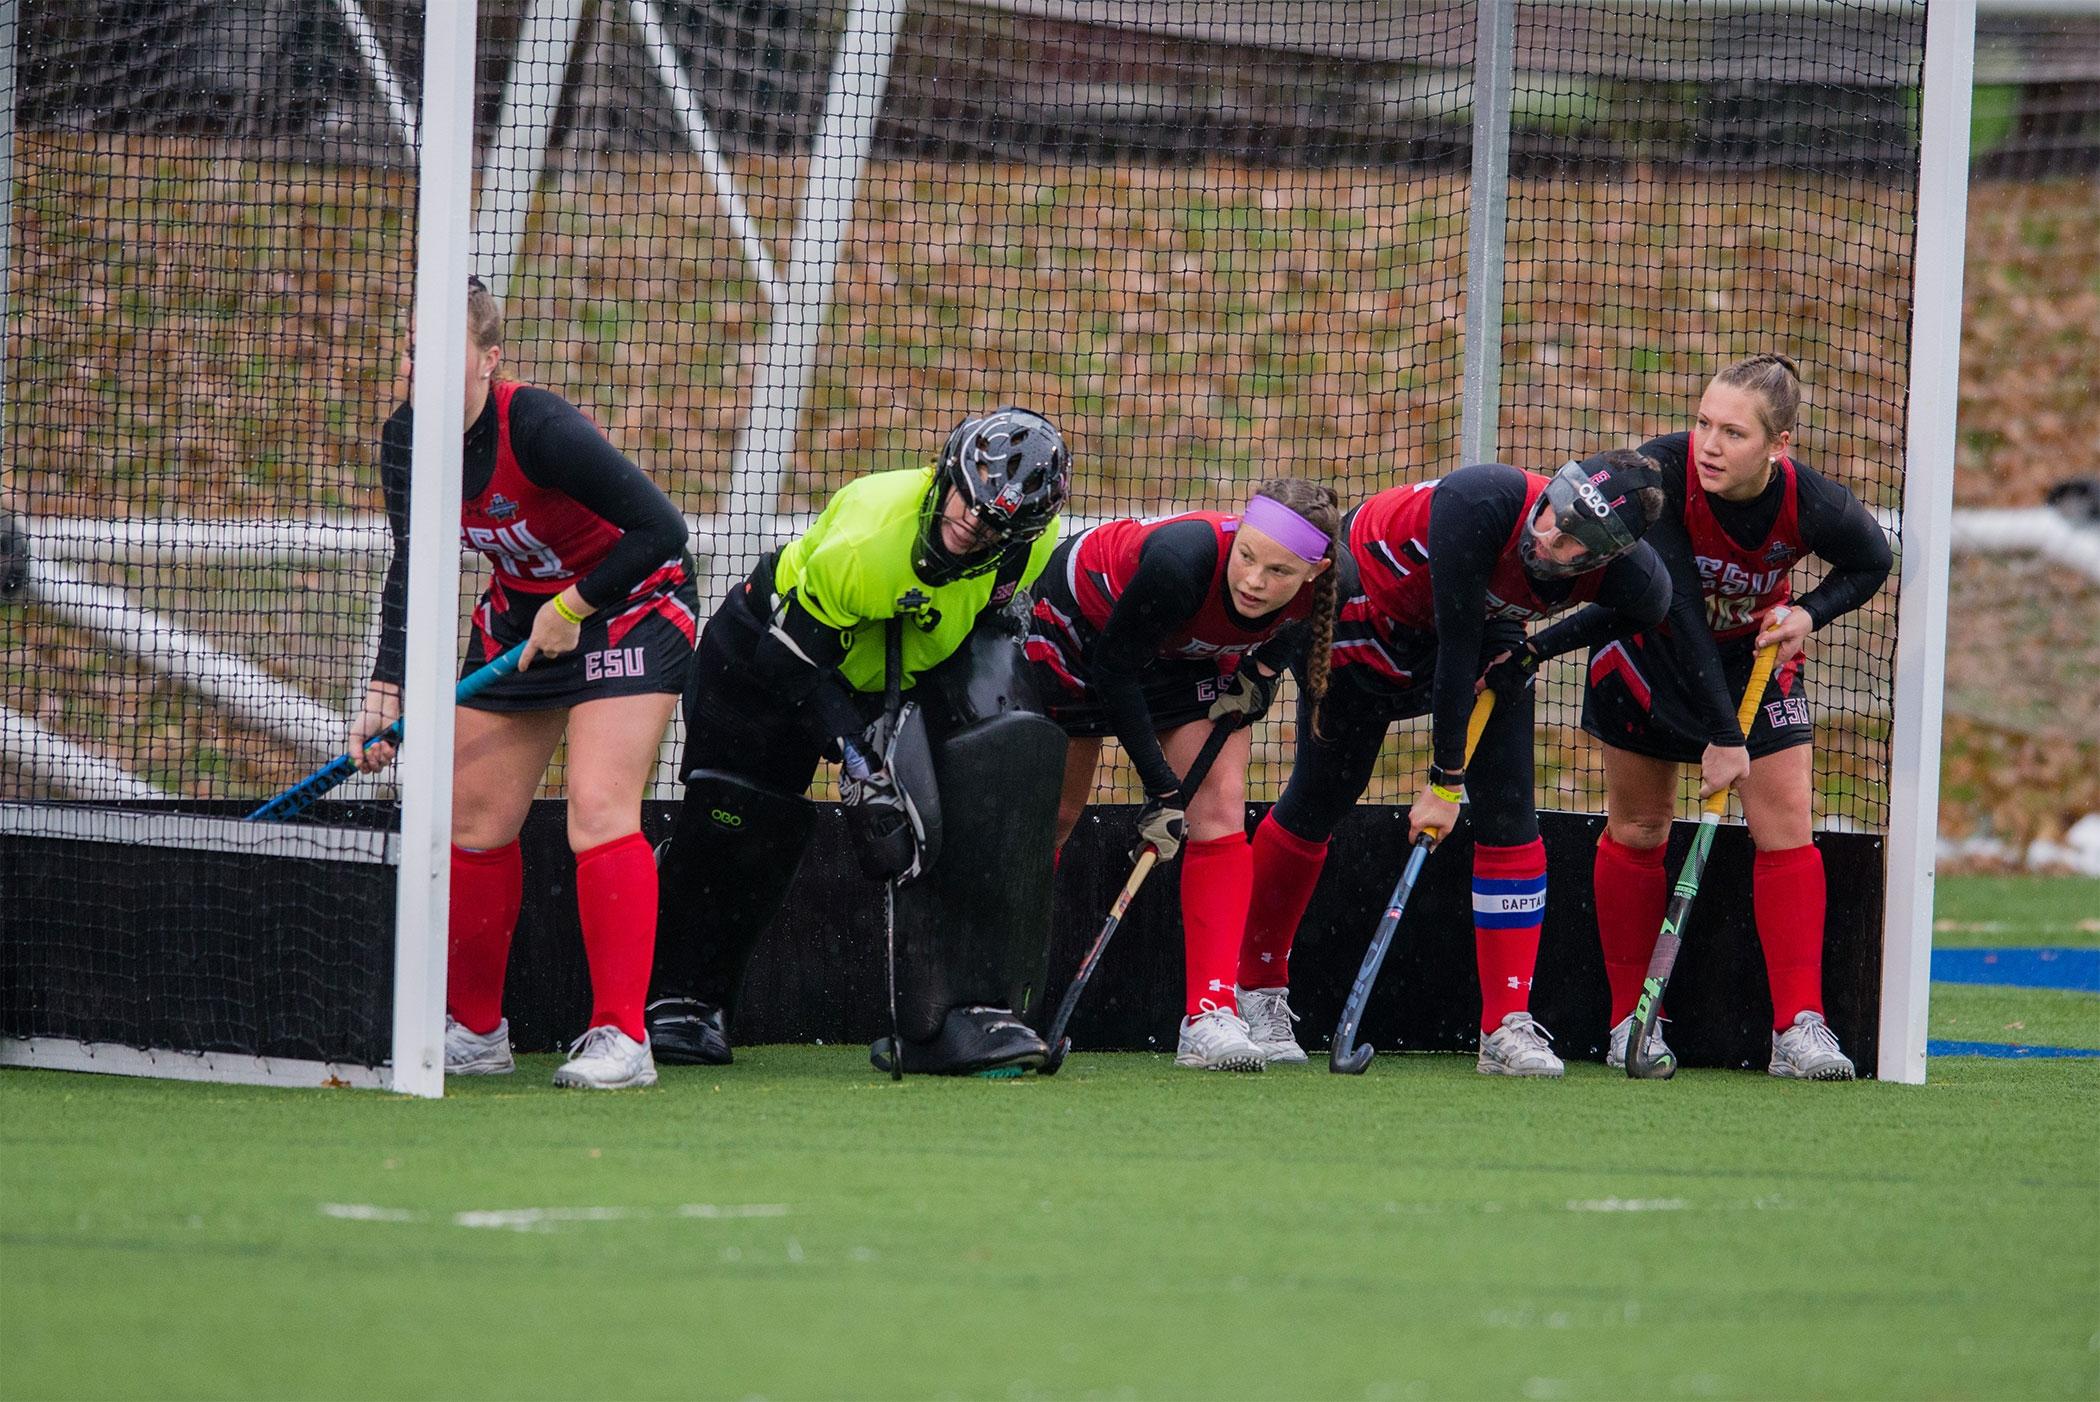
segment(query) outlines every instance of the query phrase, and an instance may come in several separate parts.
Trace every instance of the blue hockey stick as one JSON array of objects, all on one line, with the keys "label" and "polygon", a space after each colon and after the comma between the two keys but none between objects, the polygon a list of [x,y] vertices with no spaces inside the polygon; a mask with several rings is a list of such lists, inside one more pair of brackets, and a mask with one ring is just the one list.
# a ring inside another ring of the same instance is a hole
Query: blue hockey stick
[{"label": "blue hockey stick", "polygon": [[[244,822],[285,822],[299,815],[327,793],[357,773],[357,757],[345,753],[246,815]],[[456,684],[455,703],[464,703],[515,670],[526,645],[521,642]],[[402,721],[398,719],[365,742],[365,748],[382,743],[399,744],[403,731]]]}]

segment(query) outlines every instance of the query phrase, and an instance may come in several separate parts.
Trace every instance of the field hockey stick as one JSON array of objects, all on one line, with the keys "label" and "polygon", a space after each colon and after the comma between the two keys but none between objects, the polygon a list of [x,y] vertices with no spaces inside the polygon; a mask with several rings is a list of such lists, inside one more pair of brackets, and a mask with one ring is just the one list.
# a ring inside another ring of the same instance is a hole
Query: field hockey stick
[{"label": "field hockey stick", "polygon": [[[1723,788],[1704,800],[1699,826],[1672,893],[1633,1016],[1625,1064],[1628,1078],[1668,1080],[1677,1068],[1675,1054],[1667,1052],[1651,1061],[1644,1053],[1659,1016],[1664,991],[1681,948],[1682,933],[1698,891],[1719,821],[1727,808],[1729,789]],[[1775,664],[1776,644],[1758,650],[1737,714],[1739,729],[1746,737]]]},{"label": "field hockey stick", "polygon": [[[898,878],[893,875],[884,884],[888,1008],[891,1039],[891,1081],[899,1083],[903,1078],[903,1052],[898,1009],[896,939],[896,896]],[[885,680],[884,711],[888,719],[890,747],[894,754],[896,735],[901,723],[902,655],[903,619],[894,614],[887,622],[885,640]]]},{"label": "field hockey stick", "polygon": [[[1128,879],[1112,904],[1106,920],[1083,957],[1059,1005],[1047,1034],[1048,1052],[1038,1074],[1055,1075],[1071,1048],[1066,1029],[1082,994],[1127,909],[1158,860],[1158,848],[1148,841],[1141,850]],[[1181,783],[1179,792],[1192,797],[1204,781],[1235,726],[1231,716],[1219,718]]]},{"label": "field hockey stick", "polygon": [[[247,814],[243,822],[284,822],[306,811],[314,802],[352,777],[358,770],[358,757],[345,753]],[[521,642],[457,683],[454,704],[464,703],[514,671],[526,645]],[[363,743],[362,751],[380,744],[399,744],[403,734],[403,721],[400,717]]]},{"label": "field hockey stick", "polygon": [[[1376,1053],[1369,1043],[1357,1045],[1356,1036],[1373,987],[1426,858],[1441,834],[1427,827],[1412,843],[1409,858],[1372,938],[1337,1025],[1330,1054],[1331,1073],[1361,1075]],[[1495,703],[1496,692],[1484,688],[1477,698],[1467,724],[1463,762],[1469,764]]]}]

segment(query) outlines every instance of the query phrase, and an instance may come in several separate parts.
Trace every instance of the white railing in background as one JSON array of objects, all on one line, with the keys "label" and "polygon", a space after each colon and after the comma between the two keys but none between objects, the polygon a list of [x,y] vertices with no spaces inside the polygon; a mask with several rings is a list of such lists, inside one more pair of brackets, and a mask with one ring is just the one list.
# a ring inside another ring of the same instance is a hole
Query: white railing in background
[{"label": "white railing in background", "polygon": [[[312,566],[361,558],[376,567],[393,549],[385,518],[375,513],[308,520],[29,518],[20,522],[32,545],[32,588],[39,604],[59,610],[70,624],[115,642],[148,666],[205,694],[250,725],[291,740],[322,758],[336,753],[349,718],[238,657],[231,648],[128,601],[119,589],[81,579],[74,571],[108,565],[152,569],[228,563]],[[1967,509],[1953,512],[1951,544],[1957,554],[2037,556],[2100,581],[2100,528],[2077,524],[2051,508]],[[19,761],[41,745],[55,768],[33,770],[54,787],[97,799],[118,793],[106,776],[141,782],[105,760],[84,768],[59,753],[88,753],[43,727],[13,732],[8,755]],[[688,517],[691,548],[701,562],[750,550],[751,526],[723,516]],[[652,794],[676,797],[676,762],[682,734],[674,723]],[[815,517],[806,513],[779,515],[772,523],[781,542],[802,532]],[[1892,541],[1901,535],[1897,512],[1876,513]],[[1075,532],[1097,522],[1095,517],[1068,516],[1067,530]],[[369,794],[376,781],[360,778],[345,796]],[[1861,708],[1875,699],[1862,692],[1848,701]],[[702,598],[703,613],[712,610],[714,598]]]}]

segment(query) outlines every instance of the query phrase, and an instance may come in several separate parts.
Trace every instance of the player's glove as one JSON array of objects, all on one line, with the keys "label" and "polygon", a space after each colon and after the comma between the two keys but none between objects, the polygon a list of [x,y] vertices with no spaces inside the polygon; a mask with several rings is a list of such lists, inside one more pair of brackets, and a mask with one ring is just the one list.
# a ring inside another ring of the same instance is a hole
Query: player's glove
[{"label": "player's glove", "polygon": [[1250,727],[1264,715],[1274,697],[1281,674],[1263,676],[1253,662],[1246,662],[1238,668],[1224,690],[1210,708],[1208,715],[1213,722],[1229,718],[1234,729]]},{"label": "player's glove", "polygon": [[1138,819],[1139,848],[1132,855],[1134,860],[1148,843],[1157,850],[1158,860],[1163,863],[1172,860],[1178,853],[1185,838],[1186,822],[1183,800],[1178,794],[1149,795]]},{"label": "player's glove", "polygon": [[1483,683],[1499,697],[1512,700],[1531,690],[1535,684],[1537,672],[1542,660],[1530,642],[1521,643],[1509,654],[1488,667],[1482,677]]},{"label": "player's glove", "polygon": [[842,775],[840,788],[849,828],[863,876],[883,882],[916,874],[919,852],[908,805],[889,769],[875,769],[862,778]]},{"label": "player's glove", "polygon": [[878,767],[861,744],[846,736],[838,741],[844,758],[840,789],[849,831],[863,875],[874,881],[907,880],[919,874],[922,836],[920,819],[889,767]]}]

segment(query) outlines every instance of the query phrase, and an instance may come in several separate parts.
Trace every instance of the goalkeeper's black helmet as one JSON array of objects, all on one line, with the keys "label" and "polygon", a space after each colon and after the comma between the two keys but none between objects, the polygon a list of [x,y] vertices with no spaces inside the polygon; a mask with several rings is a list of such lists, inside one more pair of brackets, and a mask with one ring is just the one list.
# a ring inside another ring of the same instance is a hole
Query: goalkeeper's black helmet
[{"label": "goalkeeper's black helmet", "polygon": [[[1050,526],[1068,497],[1070,484],[1070,454],[1059,432],[1044,416],[1009,405],[962,423],[951,433],[943,449],[921,512],[914,571],[928,584],[942,584],[993,570],[1009,550],[1025,549]],[[947,490],[954,490],[989,540],[982,549],[965,556],[952,555],[941,536],[941,506]]]}]

